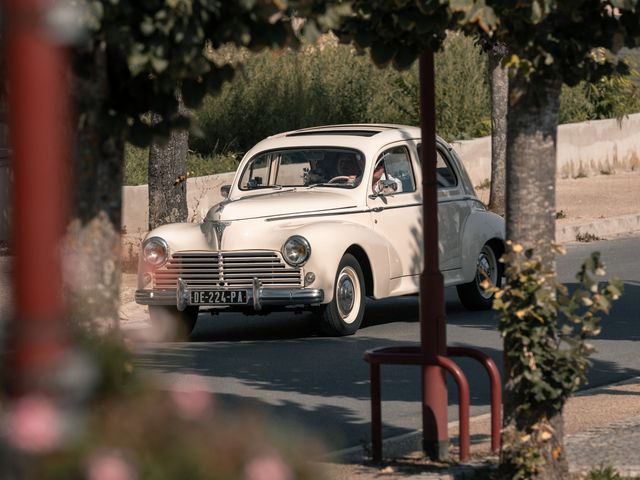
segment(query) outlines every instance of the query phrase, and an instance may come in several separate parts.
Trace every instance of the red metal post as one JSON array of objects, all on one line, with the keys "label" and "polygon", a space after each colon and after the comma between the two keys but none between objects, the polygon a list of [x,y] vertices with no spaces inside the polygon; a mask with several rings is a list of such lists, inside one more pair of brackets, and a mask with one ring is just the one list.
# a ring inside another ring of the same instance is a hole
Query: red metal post
[{"label": "red metal post", "polygon": [[[446,319],[444,301],[444,284],[443,277],[439,269],[438,248],[437,185],[435,171],[436,167],[435,88],[434,53],[429,49],[421,55],[419,64],[420,72],[420,103],[421,111],[423,215],[423,239],[424,267],[420,282],[420,305],[421,347],[426,355],[439,356],[446,356]],[[444,460],[448,457],[447,406],[448,398],[444,371],[438,366],[428,365],[422,367],[423,395],[422,399],[423,431],[423,448],[426,454],[433,459]]]},{"label": "red metal post", "polygon": [[448,356],[456,356],[469,357],[474,359],[481,363],[489,375],[490,383],[491,409],[491,449],[493,453],[497,452],[500,448],[501,435],[502,397],[502,386],[499,371],[495,363],[490,357],[479,350],[467,347],[448,347]]},{"label": "red metal post", "polygon": [[459,418],[459,433],[460,461],[463,462],[469,458],[470,452],[470,394],[468,382],[464,374],[458,365],[447,357],[438,356],[437,361],[442,367],[449,371],[454,378],[458,386]]},{"label": "red metal post", "polygon": [[468,380],[457,364],[445,356],[435,356],[425,355],[421,347],[407,346],[399,347],[382,347],[365,352],[364,359],[371,365],[371,391],[372,413],[371,429],[372,435],[372,460],[379,463],[382,459],[381,408],[380,381],[380,365],[385,364],[433,366],[437,366],[444,371],[448,371],[454,378],[458,387],[459,399],[459,428],[460,450],[460,462],[469,459],[470,445],[469,409],[470,405]]},{"label": "red metal post", "polygon": [[371,382],[370,386],[371,400],[371,414],[372,436],[372,460],[379,463],[382,459],[382,440],[381,417],[381,397],[380,374],[380,364],[371,362],[370,365],[370,372]]},{"label": "red metal post", "polygon": [[9,348],[12,354],[10,388],[16,394],[35,388],[64,350],[66,334],[60,259],[60,241],[66,224],[68,205],[68,178],[66,136],[69,130],[65,128],[67,117],[66,61],[63,50],[54,46],[44,31],[43,9],[52,2],[34,0],[4,0],[7,18],[9,102],[11,143],[13,151],[12,165],[14,173],[12,233],[11,245],[15,254],[14,277],[16,317],[12,323]]}]

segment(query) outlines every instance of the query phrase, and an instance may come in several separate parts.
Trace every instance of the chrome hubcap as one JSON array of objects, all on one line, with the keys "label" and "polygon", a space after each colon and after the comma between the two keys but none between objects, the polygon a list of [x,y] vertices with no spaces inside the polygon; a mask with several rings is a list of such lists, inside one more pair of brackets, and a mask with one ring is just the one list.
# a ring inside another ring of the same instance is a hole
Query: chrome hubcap
[{"label": "chrome hubcap", "polygon": [[340,273],[336,287],[336,304],[340,315],[345,323],[352,323],[356,318],[358,313],[358,309],[353,307],[359,305],[360,297],[358,278],[356,272],[350,267],[345,267]]},{"label": "chrome hubcap", "polygon": [[497,285],[497,272],[498,274],[497,261],[495,255],[491,247],[485,245],[479,254],[477,268],[476,281],[479,291],[483,298],[488,299],[492,297],[492,293],[482,288],[481,283],[488,279],[492,285]]}]

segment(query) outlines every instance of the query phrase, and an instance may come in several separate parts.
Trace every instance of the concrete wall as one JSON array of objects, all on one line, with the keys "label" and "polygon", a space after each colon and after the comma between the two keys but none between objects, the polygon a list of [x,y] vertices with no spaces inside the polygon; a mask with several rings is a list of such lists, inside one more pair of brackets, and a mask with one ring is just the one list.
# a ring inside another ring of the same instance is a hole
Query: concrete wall
[{"label": "concrete wall", "polygon": [[[187,198],[189,217],[189,221],[201,221],[211,206],[221,201],[220,186],[232,183],[234,172],[222,174],[189,178],[187,182]],[[148,185],[123,187],[123,230],[128,234],[134,235],[147,232],[149,215],[148,208]]]},{"label": "concrete wall", "polygon": [[[565,125],[561,125],[558,130],[558,149],[557,153],[558,175],[563,178],[583,176],[640,168],[640,113],[631,115],[620,122],[616,120],[604,120]],[[189,220],[200,221],[210,207],[220,201],[220,186],[231,183],[234,173],[190,178],[187,184],[189,216]],[[140,238],[146,232],[148,225],[148,193],[146,185],[123,187],[123,227],[131,237]],[[461,157],[468,171],[474,185],[479,185],[486,179],[490,179],[490,136],[467,141],[454,142],[454,147]],[[8,207],[9,195],[10,174],[7,162],[0,159],[0,241],[8,240],[9,211]]]},{"label": "concrete wall", "polygon": [[[595,175],[602,173],[614,173],[618,170],[630,170],[640,168],[640,114],[633,114],[619,122],[615,120],[602,120],[562,125],[558,129],[558,143],[557,152],[558,176],[562,178],[571,178]],[[490,161],[491,149],[490,136],[472,140],[455,142],[454,147],[463,160],[474,185],[479,185],[486,179],[490,179]]]}]

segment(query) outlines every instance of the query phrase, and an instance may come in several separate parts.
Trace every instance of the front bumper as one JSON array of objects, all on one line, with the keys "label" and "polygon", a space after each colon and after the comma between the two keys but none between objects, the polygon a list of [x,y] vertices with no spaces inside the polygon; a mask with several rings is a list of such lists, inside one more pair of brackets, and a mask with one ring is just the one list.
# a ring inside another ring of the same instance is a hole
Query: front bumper
[{"label": "front bumper", "polygon": [[[249,308],[258,311],[266,307],[309,306],[320,305],[324,299],[324,291],[320,289],[294,288],[268,288],[262,287],[256,282],[248,292],[248,302],[244,304],[223,305],[215,304],[206,304],[201,306],[243,309]],[[189,304],[190,290],[183,282],[179,282],[177,290],[135,290],[135,302],[144,305],[174,305],[180,310],[184,310]]]}]

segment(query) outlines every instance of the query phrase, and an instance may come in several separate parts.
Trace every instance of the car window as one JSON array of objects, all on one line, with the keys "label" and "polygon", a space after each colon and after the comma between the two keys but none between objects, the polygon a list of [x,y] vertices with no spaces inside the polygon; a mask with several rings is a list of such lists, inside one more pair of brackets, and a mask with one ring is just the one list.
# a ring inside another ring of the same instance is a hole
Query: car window
[{"label": "car window", "polygon": [[385,151],[380,155],[376,163],[372,180],[372,190],[376,193],[376,183],[380,180],[395,180],[397,184],[395,193],[415,191],[415,178],[408,149],[403,146],[398,146]]},{"label": "car window", "polygon": [[[438,188],[451,188],[457,186],[458,182],[455,174],[448,161],[443,154],[440,149],[436,149],[437,154],[436,173],[436,177]],[[421,162],[421,144],[418,144],[417,148],[419,157]]]},{"label": "car window", "polygon": [[256,158],[248,164],[247,168],[246,168],[240,181],[240,188],[243,189],[259,188],[268,184],[268,178],[269,166],[273,155],[266,154]]},{"label": "car window", "polygon": [[445,188],[449,188],[457,186],[457,181],[456,177],[447,160],[445,159],[440,150],[437,150],[436,176],[438,187]]},{"label": "car window", "polygon": [[359,185],[362,179],[364,170],[364,157],[361,152],[348,149],[319,147],[314,148],[278,150],[260,153],[252,158],[245,166],[239,185],[241,190],[248,190],[258,188],[296,187],[325,187],[354,188]]}]

